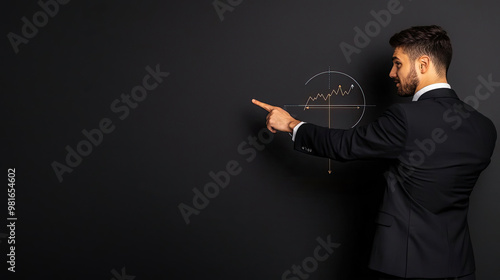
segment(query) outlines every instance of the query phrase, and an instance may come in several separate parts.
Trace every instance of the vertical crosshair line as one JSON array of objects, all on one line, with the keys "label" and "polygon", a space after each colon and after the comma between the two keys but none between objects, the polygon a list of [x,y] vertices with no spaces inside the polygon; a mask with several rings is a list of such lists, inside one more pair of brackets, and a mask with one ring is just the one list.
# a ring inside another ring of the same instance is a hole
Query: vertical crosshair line
[{"label": "vertical crosshair line", "polygon": [[[330,121],[331,108],[330,106],[331,94],[328,98],[328,106],[329,104],[328,111],[328,118],[329,128],[331,128]],[[328,68],[329,73],[328,74],[328,89],[330,90],[331,83],[330,82],[331,71],[330,70],[330,65]]]},{"label": "vertical crosshair line", "polygon": [[[331,94],[328,98],[328,106],[329,104],[328,111],[328,116],[329,130],[331,127],[331,109],[332,109],[330,105],[331,105]],[[331,78],[331,74],[330,65],[328,68],[329,73],[328,74],[328,87],[329,91],[331,87],[331,81],[330,76]],[[331,159],[328,159],[328,171],[330,175],[331,173]]]}]

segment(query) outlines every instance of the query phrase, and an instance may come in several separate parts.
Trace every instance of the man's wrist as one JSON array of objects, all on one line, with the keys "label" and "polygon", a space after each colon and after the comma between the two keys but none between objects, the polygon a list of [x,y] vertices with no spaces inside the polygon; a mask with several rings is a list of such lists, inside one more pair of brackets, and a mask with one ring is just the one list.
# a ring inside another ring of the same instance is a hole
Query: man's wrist
[{"label": "man's wrist", "polygon": [[290,130],[289,132],[293,132],[294,128],[300,123],[302,122],[298,120],[295,120],[291,121],[288,125],[288,126]]}]

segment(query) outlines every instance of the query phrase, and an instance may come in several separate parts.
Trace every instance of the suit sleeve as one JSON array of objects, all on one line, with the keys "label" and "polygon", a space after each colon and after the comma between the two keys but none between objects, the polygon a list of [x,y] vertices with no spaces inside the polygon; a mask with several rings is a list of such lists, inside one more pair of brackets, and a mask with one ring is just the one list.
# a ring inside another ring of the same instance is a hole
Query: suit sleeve
[{"label": "suit sleeve", "polygon": [[322,157],[327,157],[335,160],[344,161],[360,159],[379,158],[395,158],[404,150],[407,136],[407,126],[405,114],[400,105],[393,105],[376,120],[370,124],[346,130],[340,129],[331,129],[314,125],[308,123],[304,124],[298,129],[294,143],[294,149],[305,153]]}]

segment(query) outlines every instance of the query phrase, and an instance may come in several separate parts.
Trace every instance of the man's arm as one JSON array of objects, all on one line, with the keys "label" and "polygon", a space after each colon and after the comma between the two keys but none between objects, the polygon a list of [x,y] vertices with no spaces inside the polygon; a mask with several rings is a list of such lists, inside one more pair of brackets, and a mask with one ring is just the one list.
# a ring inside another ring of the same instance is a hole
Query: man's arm
[{"label": "man's arm", "polygon": [[[375,121],[367,125],[346,130],[340,129],[331,129],[310,124],[304,124],[296,131],[294,148],[299,151],[313,155],[330,158],[341,161],[368,158],[396,158],[405,148],[407,135],[406,126],[406,118],[403,109],[398,105],[394,105],[385,112]],[[301,122],[291,117],[286,111],[280,108],[269,105],[253,99],[253,103],[267,110],[269,113],[267,117],[267,128],[274,132],[279,131],[290,132]]]},{"label": "man's arm", "polygon": [[294,148],[299,151],[310,154],[342,161],[361,159],[378,158],[397,158],[405,148],[407,137],[407,127],[405,115],[400,106],[396,105],[391,107],[372,123],[345,130],[343,129],[331,129],[309,124],[303,124],[297,132],[294,144]]}]

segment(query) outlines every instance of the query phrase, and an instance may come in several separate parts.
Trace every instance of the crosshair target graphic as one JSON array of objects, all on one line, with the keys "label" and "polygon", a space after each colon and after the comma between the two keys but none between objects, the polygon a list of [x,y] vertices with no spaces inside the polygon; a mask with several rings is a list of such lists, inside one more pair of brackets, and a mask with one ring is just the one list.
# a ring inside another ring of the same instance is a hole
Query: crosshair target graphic
[{"label": "crosshair target graphic", "polygon": [[[374,106],[366,104],[366,98],[363,90],[360,84],[352,77],[345,73],[337,71],[333,71],[329,70],[316,74],[306,81],[305,86],[305,95],[293,98],[296,104],[290,104],[284,105],[284,109],[288,111],[292,116],[300,120],[331,128],[349,129],[354,127],[360,123],[365,113],[366,108]],[[328,172],[331,173],[331,161],[329,158],[328,163]]]},{"label": "crosshair target graphic", "polygon": [[375,106],[366,104],[366,98],[363,90],[360,84],[351,76],[342,72],[329,70],[317,74],[308,79],[305,84],[305,94],[298,98],[294,98],[298,104],[290,104],[284,105],[284,108],[293,116],[301,120],[332,128],[339,128],[346,129],[354,127],[361,121],[365,113],[366,107]]}]

